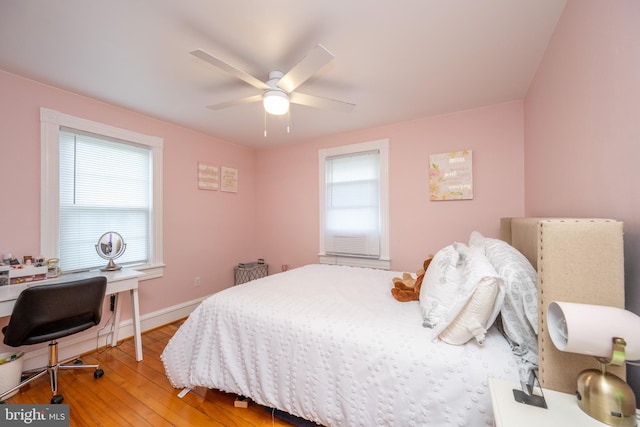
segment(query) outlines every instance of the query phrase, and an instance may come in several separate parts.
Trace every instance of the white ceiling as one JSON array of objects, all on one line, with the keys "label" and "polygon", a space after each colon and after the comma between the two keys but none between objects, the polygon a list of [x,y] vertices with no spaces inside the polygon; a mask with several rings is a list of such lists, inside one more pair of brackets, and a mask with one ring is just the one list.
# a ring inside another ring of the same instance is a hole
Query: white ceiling
[{"label": "white ceiling", "polygon": [[[0,0],[0,69],[188,127],[222,139],[254,147],[295,142],[328,135],[523,98],[530,83],[565,4],[565,0],[134,0]],[[289,71],[315,44],[323,44],[336,58],[298,88],[300,92],[356,103],[356,108],[348,114],[292,104],[291,115],[293,126],[288,135],[284,120],[270,115],[267,120],[268,137],[264,138],[265,116],[260,102],[214,111],[204,106],[261,93],[256,89],[189,54],[199,47],[266,82],[269,70]]]}]

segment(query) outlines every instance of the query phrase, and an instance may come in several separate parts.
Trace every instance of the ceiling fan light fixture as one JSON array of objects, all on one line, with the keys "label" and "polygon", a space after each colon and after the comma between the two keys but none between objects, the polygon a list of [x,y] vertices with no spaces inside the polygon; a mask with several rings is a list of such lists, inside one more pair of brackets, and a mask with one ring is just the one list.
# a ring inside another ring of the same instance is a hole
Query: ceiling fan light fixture
[{"label": "ceiling fan light fixture", "polygon": [[269,90],[265,92],[263,102],[264,107],[267,113],[274,115],[282,115],[288,112],[289,108],[289,98],[287,94],[282,91],[278,90]]}]

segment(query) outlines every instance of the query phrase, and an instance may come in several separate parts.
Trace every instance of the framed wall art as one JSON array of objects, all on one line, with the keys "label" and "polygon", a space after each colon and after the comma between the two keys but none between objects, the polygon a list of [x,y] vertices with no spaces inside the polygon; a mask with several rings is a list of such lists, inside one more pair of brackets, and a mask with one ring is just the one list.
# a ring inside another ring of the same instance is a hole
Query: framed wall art
[{"label": "framed wall art", "polygon": [[429,194],[430,200],[436,201],[449,200],[464,200],[473,199],[473,183],[472,154],[472,150],[465,150],[439,154],[434,154],[429,156]]},{"label": "framed wall art", "polygon": [[198,189],[205,190],[210,190],[215,191],[219,189],[219,168],[213,165],[201,162],[198,162]]},{"label": "framed wall art", "polygon": [[234,192],[234,193],[238,191],[238,170],[233,168],[225,167],[221,167],[221,191],[228,192]]}]

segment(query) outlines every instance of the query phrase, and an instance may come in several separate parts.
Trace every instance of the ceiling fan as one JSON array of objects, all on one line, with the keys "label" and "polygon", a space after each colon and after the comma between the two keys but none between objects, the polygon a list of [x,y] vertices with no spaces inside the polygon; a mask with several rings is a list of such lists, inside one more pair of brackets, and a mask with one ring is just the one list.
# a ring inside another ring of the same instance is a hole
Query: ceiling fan
[{"label": "ceiling fan", "polygon": [[303,83],[335,57],[324,46],[318,44],[290,70],[286,73],[276,70],[269,72],[268,80],[264,82],[244,71],[237,68],[201,49],[193,50],[191,54],[201,59],[262,91],[260,94],[207,106],[207,108],[217,110],[237,105],[262,101],[266,112],[273,115],[282,115],[288,112],[290,103],[347,112],[354,108],[355,104],[337,100],[306,94],[294,91]]}]

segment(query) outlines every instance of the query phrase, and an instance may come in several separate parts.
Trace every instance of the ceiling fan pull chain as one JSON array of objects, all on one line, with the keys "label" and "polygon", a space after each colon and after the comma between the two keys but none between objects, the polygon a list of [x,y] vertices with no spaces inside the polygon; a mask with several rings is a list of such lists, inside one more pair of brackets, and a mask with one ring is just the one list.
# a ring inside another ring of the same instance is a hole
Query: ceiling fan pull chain
[{"label": "ceiling fan pull chain", "polygon": [[267,135],[267,114],[265,109],[264,111],[264,136],[266,139]]}]

